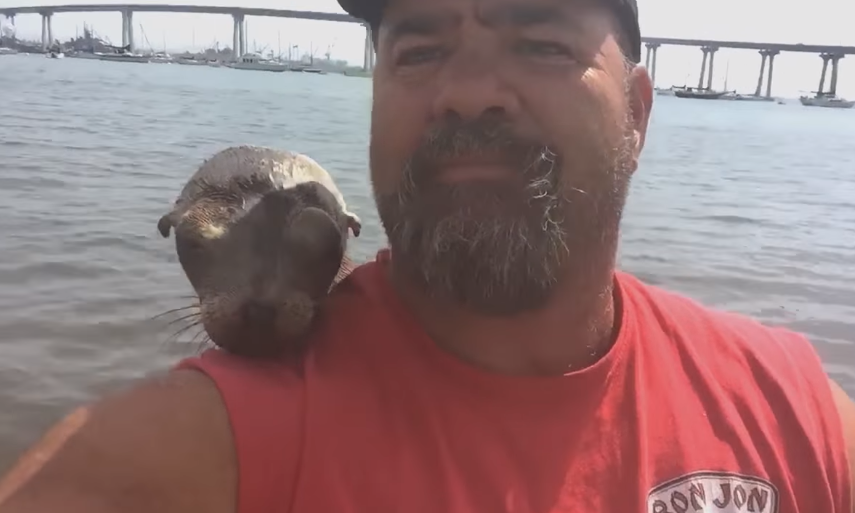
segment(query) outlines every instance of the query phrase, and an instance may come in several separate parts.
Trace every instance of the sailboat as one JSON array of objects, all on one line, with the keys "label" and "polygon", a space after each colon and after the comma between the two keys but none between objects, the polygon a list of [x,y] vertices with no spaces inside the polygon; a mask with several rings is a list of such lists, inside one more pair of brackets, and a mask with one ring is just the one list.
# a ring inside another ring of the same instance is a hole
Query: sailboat
[{"label": "sailboat", "polygon": [[800,102],[803,106],[818,107],[845,109],[849,109],[855,106],[855,101],[845,99],[830,93],[816,93],[814,97],[802,96],[799,98]]},{"label": "sailboat", "polygon": [[726,72],[723,87],[724,95],[718,99],[727,100],[735,100],[737,95],[735,91],[728,91],[729,67],[729,58],[726,65]]},{"label": "sailboat", "polygon": [[683,89],[674,91],[674,95],[679,98],[700,99],[708,100],[731,99],[727,96],[730,94],[727,90],[727,82],[729,71],[729,60],[728,62],[728,68],[726,72],[725,82],[723,91],[718,91],[708,88],[695,88],[687,87]]},{"label": "sailboat", "polygon": [[684,86],[679,86],[673,85],[669,88],[665,89],[656,87],[655,90],[656,94],[660,96],[675,96],[675,92],[678,90],[683,90],[687,89],[687,86],[689,74],[687,73],[684,79]]},{"label": "sailboat", "polygon": [[149,62],[156,63],[171,63],[173,60],[171,56],[166,53],[165,46],[165,34],[164,37],[164,51],[161,53],[156,52],[147,37],[146,33],[142,24],[140,22],[140,29],[143,35],[143,37],[150,50]]}]

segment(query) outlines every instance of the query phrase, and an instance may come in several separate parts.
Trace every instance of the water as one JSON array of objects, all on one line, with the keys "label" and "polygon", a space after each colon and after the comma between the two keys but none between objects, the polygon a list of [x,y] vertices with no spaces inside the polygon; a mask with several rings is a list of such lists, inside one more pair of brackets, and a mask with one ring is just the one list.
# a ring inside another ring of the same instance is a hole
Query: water
[{"label": "water", "polygon": [[[355,253],[365,259],[385,241],[373,208],[367,174],[367,151],[371,88],[369,80],[330,75],[272,74],[213,68],[0,56],[0,434],[0,472],[69,408],[195,352],[196,344],[169,342],[170,328],[152,316],[183,304],[190,290],[174,256],[173,241],[160,238],[155,227],[192,171],[205,158],[228,145],[247,143],[275,146],[308,153],[332,171],[349,201],[365,222]],[[651,130],[625,218],[620,264],[648,281],[681,291],[712,305],[753,315],[770,323],[787,325],[810,335],[833,377],[855,396],[855,173],[855,111],[809,109],[796,105],[694,101],[657,97]]]}]

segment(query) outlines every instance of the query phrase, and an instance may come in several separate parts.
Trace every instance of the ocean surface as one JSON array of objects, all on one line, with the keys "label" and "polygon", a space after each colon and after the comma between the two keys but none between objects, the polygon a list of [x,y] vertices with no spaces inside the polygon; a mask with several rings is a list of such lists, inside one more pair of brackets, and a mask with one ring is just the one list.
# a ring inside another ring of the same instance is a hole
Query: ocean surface
[{"label": "ocean surface", "polygon": [[[309,153],[333,173],[348,200],[364,221],[363,235],[356,241],[356,255],[365,260],[386,240],[376,219],[368,178],[367,157],[371,80],[334,75],[282,74],[174,65],[115,63],[73,59],[52,60],[39,56],[4,56],[0,58],[0,473],[9,467],[18,454],[70,408],[195,353],[200,347],[190,336],[172,337],[177,328],[155,315],[186,304],[191,291],[174,256],[173,239],[161,239],[155,227],[190,174],[207,157],[225,147],[249,142]],[[810,335],[832,376],[855,397],[855,111],[809,108],[791,103],[704,102],[657,96],[646,148],[634,182],[623,226],[620,266],[651,282],[689,295],[711,305],[751,315],[771,324],[785,325]]]}]

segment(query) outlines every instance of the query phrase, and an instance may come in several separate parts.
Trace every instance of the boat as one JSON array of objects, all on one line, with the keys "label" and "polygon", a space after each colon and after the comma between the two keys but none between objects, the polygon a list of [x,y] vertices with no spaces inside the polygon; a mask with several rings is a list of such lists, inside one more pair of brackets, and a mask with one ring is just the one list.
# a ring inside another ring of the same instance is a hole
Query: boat
[{"label": "boat", "polygon": [[735,100],[736,96],[736,91],[728,91],[729,67],[729,59],[726,66],[723,90],[724,94],[719,97],[720,100],[724,100],[729,101]]},{"label": "boat", "polygon": [[45,55],[49,58],[54,59],[61,59],[65,57],[64,53],[60,51],[52,51]]},{"label": "boat", "polygon": [[104,61],[126,62],[139,63],[146,63],[150,62],[150,58],[148,56],[144,55],[127,52],[121,53],[104,53],[96,52],[94,54],[97,59]]},{"label": "boat", "polygon": [[0,55],[13,55],[18,54],[18,51],[14,49],[5,47],[0,47]]},{"label": "boat", "polygon": [[154,53],[149,56],[149,61],[152,63],[171,63],[175,61],[169,54],[163,53]]},{"label": "boat", "polygon": [[197,58],[190,56],[192,57],[179,57],[173,61],[181,65],[204,66],[208,66],[208,61],[200,59],[195,59]]},{"label": "boat", "polygon": [[250,54],[242,55],[237,61],[226,64],[230,68],[242,70],[251,70],[275,72],[283,72],[288,70],[288,65],[274,61],[262,58],[258,56]]},{"label": "boat", "polygon": [[675,96],[675,90],[685,90],[687,86],[672,86],[666,89],[659,88],[655,88],[656,94],[660,96]]},{"label": "boat", "polygon": [[772,97],[761,96],[763,95],[749,94],[751,95],[736,94],[733,99],[737,101],[743,101],[766,102],[771,102],[776,100]]},{"label": "boat", "polygon": [[66,56],[70,58],[85,59],[98,59],[98,57],[95,53],[91,52],[81,51],[71,51]]},{"label": "boat", "polygon": [[849,109],[855,106],[855,101],[852,101],[841,98],[833,94],[825,93],[817,93],[814,97],[802,96],[799,99],[802,105],[807,106],[831,108]]},{"label": "boat", "polygon": [[728,91],[716,91],[708,89],[686,88],[684,89],[674,89],[674,95],[678,98],[701,99],[710,100],[717,100],[722,98]]}]

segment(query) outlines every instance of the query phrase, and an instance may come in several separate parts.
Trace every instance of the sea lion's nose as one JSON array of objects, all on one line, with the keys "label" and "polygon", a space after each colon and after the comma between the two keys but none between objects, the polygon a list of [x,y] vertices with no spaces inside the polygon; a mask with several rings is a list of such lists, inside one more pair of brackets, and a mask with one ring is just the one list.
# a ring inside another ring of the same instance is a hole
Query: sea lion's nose
[{"label": "sea lion's nose", "polygon": [[263,327],[272,325],[275,321],[277,315],[277,311],[275,307],[269,304],[256,300],[251,300],[246,302],[242,309],[242,314],[244,322],[251,325]]}]

